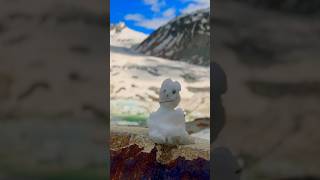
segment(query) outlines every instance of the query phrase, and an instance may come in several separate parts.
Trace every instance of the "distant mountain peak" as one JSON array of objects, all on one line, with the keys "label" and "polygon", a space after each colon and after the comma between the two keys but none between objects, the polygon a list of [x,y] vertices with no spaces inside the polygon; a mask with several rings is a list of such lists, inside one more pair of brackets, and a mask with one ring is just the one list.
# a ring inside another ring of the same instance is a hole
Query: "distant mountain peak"
[{"label": "distant mountain peak", "polygon": [[118,33],[120,32],[127,27],[125,23],[125,22],[120,21],[119,23],[115,24],[111,24],[110,27],[110,31],[114,31]]},{"label": "distant mountain peak", "polygon": [[141,42],[147,37],[147,35],[141,32],[140,32],[133,30],[126,26],[127,25],[123,22],[119,22],[119,23],[110,25],[110,45],[120,46],[129,48],[140,43]]}]

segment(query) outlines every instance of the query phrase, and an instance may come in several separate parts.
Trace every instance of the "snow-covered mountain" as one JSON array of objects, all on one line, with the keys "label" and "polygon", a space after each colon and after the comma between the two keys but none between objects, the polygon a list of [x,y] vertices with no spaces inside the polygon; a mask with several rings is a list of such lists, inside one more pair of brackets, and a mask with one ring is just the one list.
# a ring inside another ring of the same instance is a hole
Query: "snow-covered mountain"
[{"label": "snow-covered mountain", "polygon": [[173,60],[177,60],[199,65],[205,65],[205,66],[210,64],[210,21],[209,23],[210,12],[209,8],[196,11],[192,13],[183,15],[176,18],[172,20],[158,29],[153,33],[136,48],[137,51],[145,54],[155,56],[162,57]]},{"label": "snow-covered mountain", "polygon": [[117,46],[127,47],[129,48],[140,43],[141,42],[147,37],[147,35],[143,33],[135,31],[127,27],[124,22],[121,22],[117,24],[111,24],[110,29],[110,45]]}]

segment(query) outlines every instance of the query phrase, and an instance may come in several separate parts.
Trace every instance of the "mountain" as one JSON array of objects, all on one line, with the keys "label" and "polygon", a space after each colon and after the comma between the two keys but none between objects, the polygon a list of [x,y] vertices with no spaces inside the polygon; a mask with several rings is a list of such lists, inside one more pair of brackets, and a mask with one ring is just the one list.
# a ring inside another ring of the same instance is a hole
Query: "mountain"
[{"label": "mountain", "polygon": [[147,36],[146,34],[132,30],[133,29],[128,28],[124,22],[120,22],[117,24],[111,24],[110,27],[110,44],[116,46],[122,46],[130,48],[131,47],[143,41]]},{"label": "mountain", "polygon": [[210,23],[209,25],[210,9],[202,9],[189,14],[182,15],[172,20],[159,28],[153,33],[136,48],[137,51],[144,54],[149,55],[166,58],[172,60],[182,61],[198,65],[202,65],[207,66],[210,64],[209,52],[210,48]]}]

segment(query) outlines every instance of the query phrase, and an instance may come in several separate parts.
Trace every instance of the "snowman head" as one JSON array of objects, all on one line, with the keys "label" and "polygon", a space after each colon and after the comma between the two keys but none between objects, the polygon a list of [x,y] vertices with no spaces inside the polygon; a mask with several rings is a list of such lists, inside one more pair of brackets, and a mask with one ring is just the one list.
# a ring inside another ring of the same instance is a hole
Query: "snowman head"
[{"label": "snowman head", "polygon": [[165,80],[164,80],[161,86],[160,91],[159,100],[160,106],[164,106],[172,109],[178,106],[178,105],[180,101],[180,95],[181,87],[180,83],[176,81],[172,81],[171,79],[167,79]]}]

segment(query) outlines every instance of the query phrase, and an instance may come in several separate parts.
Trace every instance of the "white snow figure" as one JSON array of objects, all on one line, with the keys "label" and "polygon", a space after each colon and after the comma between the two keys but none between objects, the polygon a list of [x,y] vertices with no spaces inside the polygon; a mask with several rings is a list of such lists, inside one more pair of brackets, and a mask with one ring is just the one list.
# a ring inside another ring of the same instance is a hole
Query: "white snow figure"
[{"label": "white snow figure", "polygon": [[160,95],[159,100],[160,106],[157,111],[150,114],[148,121],[149,135],[152,140],[156,143],[160,144],[181,145],[191,144],[195,142],[189,135],[186,130],[185,121],[184,111],[180,108],[175,109],[178,105],[180,101],[180,95],[181,87],[180,83],[176,81],[172,81],[171,79],[166,79],[162,84],[160,90]]}]

